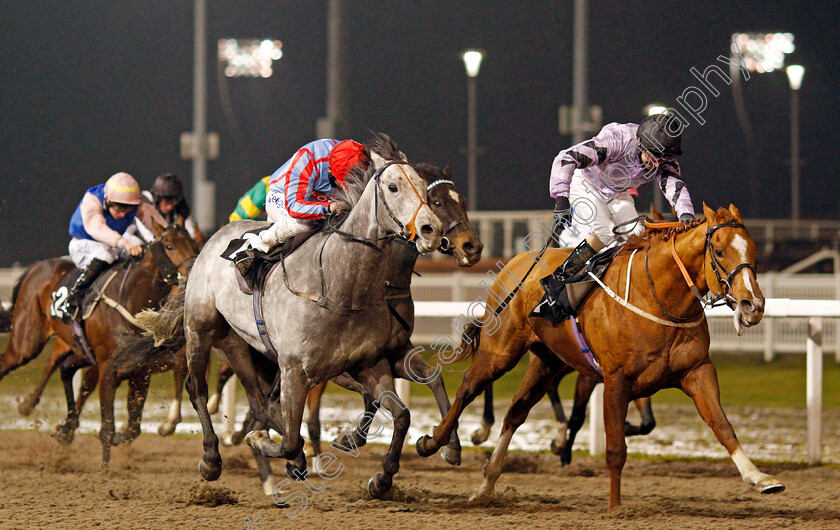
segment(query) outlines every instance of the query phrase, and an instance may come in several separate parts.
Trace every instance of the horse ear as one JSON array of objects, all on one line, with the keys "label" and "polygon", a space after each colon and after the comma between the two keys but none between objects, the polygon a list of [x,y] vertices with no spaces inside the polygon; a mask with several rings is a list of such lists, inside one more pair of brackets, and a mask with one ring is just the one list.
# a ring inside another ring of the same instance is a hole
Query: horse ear
[{"label": "horse ear", "polygon": [[166,230],[166,227],[157,222],[157,221],[153,216],[151,220],[152,224],[152,228],[155,235],[157,237],[161,236]]},{"label": "horse ear", "polygon": [[735,205],[730,203],[729,208],[730,213],[739,221],[743,221],[739,210]]},{"label": "horse ear", "polygon": [[650,209],[651,217],[653,221],[662,221],[665,219],[664,218],[661,212],[652,204],[651,203]]},{"label": "horse ear", "polygon": [[384,166],[388,161],[383,157],[377,153],[371,150],[370,156],[374,169],[379,169]]},{"label": "horse ear", "polygon": [[703,208],[704,214],[707,220],[713,218],[715,213],[712,209],[707,206],[705,202],[703,202]]},{"label": "horse ear", "polygon": [[452,180],[452,168],[448,165],[443,168],[443,173],[444,177],[448,180]]}]

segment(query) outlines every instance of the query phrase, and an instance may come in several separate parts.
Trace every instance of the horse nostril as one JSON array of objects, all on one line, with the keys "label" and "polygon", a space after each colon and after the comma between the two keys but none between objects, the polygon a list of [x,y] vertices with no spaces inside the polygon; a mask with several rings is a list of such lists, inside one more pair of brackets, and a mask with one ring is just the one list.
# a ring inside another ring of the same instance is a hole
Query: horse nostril
[{"label": "horse nostril", "polygon": [[434,234],[434,230],[432,226],[428,224],[425,224],[421,226],[421,232],[426,235]]},{"label": "horse nostril", "polygon": [[474,247],[473,243],[469,242],[467,242],[463,244],[463,250],[466,252],[471,253],[474,251]]},{"label": "horse nostril", "polygon": [[739,303],[743,312],[748,313],[755,311],[755,307],[751,301],[746,299],[742,299]]}]

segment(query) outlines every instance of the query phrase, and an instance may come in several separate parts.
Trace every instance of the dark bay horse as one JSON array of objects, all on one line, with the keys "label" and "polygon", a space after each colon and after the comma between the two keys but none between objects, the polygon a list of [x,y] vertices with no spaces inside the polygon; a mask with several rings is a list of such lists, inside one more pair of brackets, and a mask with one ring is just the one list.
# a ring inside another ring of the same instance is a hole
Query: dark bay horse
[{"label": "dark bay horse", "polygon": [[[386,353],[395,376],[405,379],[428,381],[442,415],[449,411],[450,403],[444,387],[442,377],[434,377],[434,370],[418,355],[411,355],[406,365],[405,358],[414,348],[410,340],[414,324],[414,307],[410,289],[414,267],[419,255],[410,245],[396,245],[392,251],[386,288],[386,294],[392,313],[393,350]],[[452,180],[451,168],[447,166],[443,170],[430,164],[419,163],[414,166],[426,185],[430,208],[446,228],[439,252],[452,255],[461,267],[470,267],[480,260],[483,245],[469,222],[464,198],[458,193]],[[307,428],[315,457],[320,454],[320,423],[319,414],[321,398],[326,387],[326,381],[309,390],[306,401],[308,410]],[[460,464],[460,441],[454,432],[443,453],[444,459],[453,464]],[[233,445],[239,443],[247,432],[255,428],[250,415],[243,424],[243,430],[233,434],[230,441]],[[217,397],[232,371],[220,368],[216,395]],[[377,396],[367,396],[363,394],[367,413],[375,415],[376,411],[372,406]],[[366,432],[352,431],[356,447],[366,444]],[[210,400],[218,403],[218,397]]]},{"label": "dark bay horse", "polygon": [[[97,362],[95,369],[86,370],[78,402],[73,396],[72,378],[75,371],[90,364],[76,342],[71,323],[65,323],[50,316],[51,293],[58,288],[66,275],[75,268],[67,258],[53,258],[36,263],[24,273],[14,289],[11,332],[7,348],[0,358],[0,379],[13,370],[29,362],[39,354],[50,337],[56,334],[62,341],[57,344],[70,345],[61,361],[61,374],[67,400],[68,412],[66,420],[58,426],[56,434],[60,443],[70,443],[78,426],[78,417],[85,399],[96,386],[101,372],[107,367],[110,356],[118,349],[122,334],[138,332],[119,311],[101,300],[85,322],[84,329],[86,340]],[[168,292],[179,274],[185,273],[187,265],[196,254],[195,242],[183,228],[176,226],[165,227],[155,226],[157,237],[148,247],[142,258],[119,263],[103,273],[91,289],[96,289],[107,282],[102,295],[120,304],[128,313],[133,314],[145,308],[156,307]],[[142,381],[131,381],[129,397],[130,411],[136,407],[131,406],[145,396],[148,382],[143,386]],[[136,433],[128,433],[129,437],[139,435],[139,425]]]},{"label": "dark bay horse", "polygon": [[[418,453],[428,457],[446,443],[462,411],[489,383],[511,369],[529,349],[535,354],[526,376],[505,417],[503,430],[495,450],[484,471],[485,479],[473,497],[492,496],[513,431],[524,422],[530,409],[544,394],[555,376],[566,364],[605,383],[604,414],[607,443],[606,459],[610,477],[610,508],[621,504],[621,474],[626,458],[624,427],[629,401],[669,387],[679,388],[692,398],[699,413],[728,452],[744,480],[762,493],[781,492],[785,487],[773,477],[758,470],[745,454],[720,404],[717,375],[709,354],[709,331],[702,305],[696,296],[709,293],[726,301],[734,310],[734,325],[740,335],[745,327],[757,325],[763,316],[764,300],[755,276],[755,247],[735,206],[714,211],[704,205],[705,219],[686,229],[674,227],[650,230],[630,240],[617,255],[602,279],[604,287],[592,291],[577,320],[603,375],[599,375],[576,343],[570,320],[556,326],[543,319],[528,316],[543,296],[538,281],[566,259],[567,250],[548,250],[537,273],[524,280],[520,291],[499,315],[499,326],[491,333],[477,324],[468,327],[461,349],[473,358],[450,410],[432,436],[425,436],[417,442]],[[521,278],[536,258],[536,253],[519,254],[508,265],[514,277]],[[635,269],[629,266],[634,254],[640,253]],[[614,293],[628,293],[623,299]]]}]

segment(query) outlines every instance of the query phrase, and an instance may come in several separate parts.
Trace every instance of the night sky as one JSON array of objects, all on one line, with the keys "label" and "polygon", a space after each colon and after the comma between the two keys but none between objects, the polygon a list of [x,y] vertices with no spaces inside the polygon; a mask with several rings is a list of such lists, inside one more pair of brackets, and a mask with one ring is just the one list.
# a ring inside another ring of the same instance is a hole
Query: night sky
[{"label": "night sky", "polygon": [[[192,128],[193,1],[4,1],[0,10],[0,117],[0,267],[66,254],[69,218],[87,188],[100,183],[117,171],[128,171],[147,189],[157,173],[180,173],[189,188],[190,162],[180,159],[179,134]],[[483,1],[349,1],[346,14],[350,137],[367,141],[371,130],[389,133],[412,160],[452,166],[460,189],[466,190],[466,77],[459,51],[476,46],[487,51],[478,79],[479,209],[492,210],[552,208],[547,181],[553,157],[571,141],[557,132],[557,106],[571,103],[573,2]],[[801,91],[802,213],[805,218],[838,219],[840,191],[835,174],[839,158],[840,19],[837,2],[655,2],[597,0],[590,3],[589,102],[603,106],[604,121],[638,122],[645,104],[657,101],[673,106],[685,87],[700,85],[688,72],[692,65],[702,71],[727,52],[731,33],[738,31],[781,31],[794,33],[796,50],[786,61],[807,67]],[[222,156],[208,165],[208,175],[217,185],[217,222],[224,222],[243,191],[281,165],[298,147],[315,138],[315,121],[325,114],[326,1],[208,1],[209,129],[220,133]],[[745,100],[760,148],[760,189],[752,197],[747,184],[747,144],[738,125],[731,88],[720,85],[720,97],[709,97],[703,127],[692,120],[684,135],[681,166],[696,208],[704,201],[713,206],[737,204],[745,217],[789,217],[790,91],[784,71],[754,75],[744,85]],[[285,53],[270,79],[231,79],[217,83],[216,41],[223,37],[280,39]],[[233,120],[223,112],[220,88],[228,91]],[[653,186],[646,187],[636,206],[647,207]]]}]

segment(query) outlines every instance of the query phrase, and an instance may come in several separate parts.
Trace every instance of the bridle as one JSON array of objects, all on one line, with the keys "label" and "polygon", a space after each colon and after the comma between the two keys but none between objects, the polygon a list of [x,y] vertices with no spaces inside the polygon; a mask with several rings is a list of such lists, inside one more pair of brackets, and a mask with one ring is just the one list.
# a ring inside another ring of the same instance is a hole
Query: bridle
[{"label": "bridle", "polygon": [[[396,223],[400,230],[399,235],[409,241],[414,241],[417,233],[415,223],[416,218],[423,206],[428,206],[428,204],[420,195],[413,183],[401,166],[410,163],[403,161],[389,161],[377,170],[373,177],[376,187],[375,215],[378,223],[378,206],[381,194],[381,200],[386,211],[392,220]],[[381,189],[380,177],[386,169],[395,164],[400,170],[418,199],[419,203],[410,221],[405,225],[396,217],[387,202],[384,193]]]},{"label": "bridle", "polygon": [[[711,297],[701,295],[698,290],[676,250],[676,232],[671,234],[671,252],[690,290],[701,303],[700,311],[696,314],[688,317],[679,317],[671,314],[665,310],[655,293],[648,265],[648,257],[649,247],[645,253],[645,264],[649,286],[655,302],[664,315],[678,322],[690,321],[698,317],[705,309],[725,304],[734,310],[737,300],[731,295],[731,283],[737,273],[746,268],[756,273],[755,267],[749,263],[745,262],[739,264],[729,273],[715,254],[711,241],[713,234],[721,228],[746,228],[743,223],[731,221],[718,224],[707,228],[705,237],[704,260],[704,278],[706,262],[710,263],[717,281],[717,294]],[[682,222],[666,223],[655,223],[645,222],[649,228],[676,228],[684,226]],[[721,273],[726,274],[726,278],[722,277]],[[710,259],[705,259],[707,253]]]},{"label": "bridle", "polygon": [[167,253],[161,238],[157,238],[154,242],[149,243],[148,248],[152,255],[161,276],[165,284],[170,285],[177,285],[184,275],[180,270],[183,265],[189,261],[195,259],[195,256],[189,256],[177,264],[173,262]]},{"label": "bridle", "polygon": [[[386,235],[376,240],[355,235],[341,230],[328,219],[324,232],[328,234],[323,240],[318,256],[318,264],[322,295],[318,296],[297,290],[292,287],[285,265],[285,255],[281,256],[280,262],[285,286],[292,294],[315,302],[321,307],[344,316],[364,309],[368,306],[354,306],[346,307],[326,296],[326,282],[323,264],[323,256],[325,247],[330,235],[334,233],[347,241],[362,244],[378,252],[384,252],[376,242],[383,240],[388,240],[397,235],[408,241],[414,241],[416,234],[415,221],[420,209],[428,203],[422,198],[406,173],[399,165],[410,164],[404,161],[389,161],[377,170],[371,178],[375,181],[376,188],[375,203],[375,220],[379,224],[378,206],[381,193],[381,200],[385,210],[399,228],[399,233],[390,232],[386,228]],[[404,225],[393,213],[380,187],[380,178],[383,172],[391,165],[397,165],[408,182],[420,202],[408,224]],[[262,311],[259,305],[262,294],[255,292],[254,307],[259,329],[262,319]]]},{"label": "bridle", "polygon": [[[440,245],[438,249],[441,252],[445,254],[451,255],[453,251],[450,240],[446,237],[448,233],[458,226],[465,222],[464,218],[459,218],[449,223],[444,230]],[[427,195],[436,186],[442,184],[449,184],[453,186],[455,185],[453,181],[446,179],[440,179],[431,183],[426,187]]]}]

